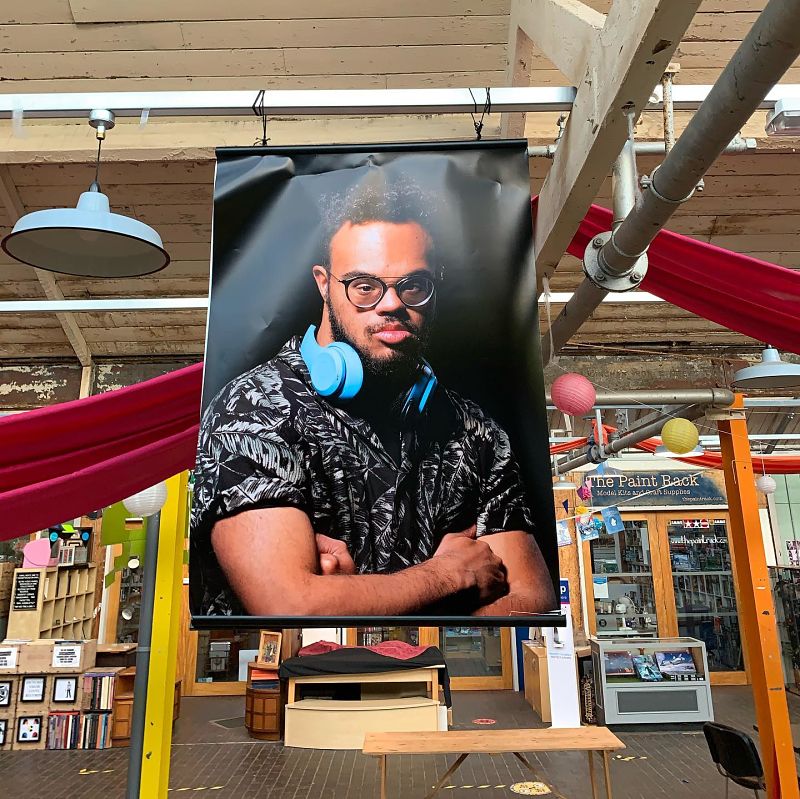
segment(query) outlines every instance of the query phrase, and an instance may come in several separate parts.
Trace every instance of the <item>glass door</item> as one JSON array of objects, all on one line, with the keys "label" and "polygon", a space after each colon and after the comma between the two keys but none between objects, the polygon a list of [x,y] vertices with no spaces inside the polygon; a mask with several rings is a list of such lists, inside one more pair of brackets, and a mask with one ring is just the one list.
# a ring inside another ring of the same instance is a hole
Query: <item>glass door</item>
[{"label": "glass door", "polygon": [[711,512],[708,517],[697,514],[690,518],[665,518],[669,552],[669,563],[675,600],[675,634],[699,639],[705,643],[713,683],[733,683],[746,682],[742,643],[738,617],[735,579],[728,542],[727,515]]},{"label": "glass door", "polygon": [[511,637],[509,628],[489,627],[446,627],[439,630],[439,647],[443,653],[447,664],[452,686],[455,690],[480,690],[507,689],[512,687]]},{"label": "glass door", "polygon": [[611,534],[604,532],[598,538],[584,543],[584,558],[588,557],[591,585],[587,595],[594,601],[590,604],[590,631],[599,637],[618,637],[626,635],[638,637],[656,637],[659,633],[660,616],[654,573],[659,569],[654,564],[652,519],[647,518],[625,518],[620,533]]}]

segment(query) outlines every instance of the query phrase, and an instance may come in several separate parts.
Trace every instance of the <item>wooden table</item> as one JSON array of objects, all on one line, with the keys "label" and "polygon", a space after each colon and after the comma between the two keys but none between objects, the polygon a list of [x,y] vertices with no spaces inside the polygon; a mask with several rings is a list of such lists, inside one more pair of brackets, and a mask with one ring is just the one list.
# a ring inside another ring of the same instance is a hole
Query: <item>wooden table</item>
[{"label": "wooden table", "polygon": [[[588,756],[589,773],[593,799],[598,797],[594,768],[594,752],[602,754],[607,799],[612,799],[610,776],[609,752],[625,748],[624,744],[606,727],[581,727],[574,729],[479,730],[406,733],[366,733],[363,754],[381,757],[381,799],[387,799],[387,756],[391,754],[457,754],[456,760],[425,799],[430,799],[437,794],[451,775],[457,770],[470,754],[482,753],[489,754],[511,753],[539,780],[534,770],[522,753],[542,751],[586,751]],[[556,791],[554,795],[563,799]]]}]

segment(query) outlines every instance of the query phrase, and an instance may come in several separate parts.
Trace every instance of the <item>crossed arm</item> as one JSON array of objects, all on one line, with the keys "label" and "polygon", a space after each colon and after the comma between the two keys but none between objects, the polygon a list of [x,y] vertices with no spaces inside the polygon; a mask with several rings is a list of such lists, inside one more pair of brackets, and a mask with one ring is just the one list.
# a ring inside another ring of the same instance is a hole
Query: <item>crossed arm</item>
[{"label": "crossed arm", "polygon": [[554,606],[553,586],[534,537],[522,531],[499,532],[475,541],[473,532],[446,535],[431,560],[392,574],[358,575],[344,546],[320,553],[308,515],[297,509],[288,507],[248,511],[216,523],[211,536],[215,554],[230,583],[248,613],[267,616],[381,616],[413,614],[462,592],[473,598],[475,615],[509,615],[515,611],[529,613],[551,610]]}]

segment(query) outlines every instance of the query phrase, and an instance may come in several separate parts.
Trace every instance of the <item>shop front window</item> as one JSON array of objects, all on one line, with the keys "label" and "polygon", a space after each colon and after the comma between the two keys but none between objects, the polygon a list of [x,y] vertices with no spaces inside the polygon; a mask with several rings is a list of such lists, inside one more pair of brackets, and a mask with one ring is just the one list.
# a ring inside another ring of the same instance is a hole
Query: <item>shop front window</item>
[{"label": "shop front window", "polygon": [[364,627],[357,629],[356,642],[358,646],[373,646],[388,641],[401,641],[415,646],[419,646],[419,627]]},{"label": "shop front window", "polygon": [[598,636],[615,636],[624,635],[657,636],[657,620],[650,545],[650,533],[647,521],[626,520],[622,531],[616,534],[604,533],[590,543],[596,630]]},{"label": "shop front window", "polygon": [[208,630],[199,632],[197,642],[196,682],[201,683],[232,682],[247,680],[247,663],[257,660],[260,630],[229,630]]},{"label": "shop front window", "polygon": [[502,676],[502,660],[501,631],[499,627],[449,627],[440,629],[440,648],[444,654],[445,659],[451,677],[479,677]]},{"label": "shop front window", "polygon": [[694,637],[705,642],[710,671],[738,671],[744,669],[733,574],[725,520],[693,518],[680,520],[671,520],[668,524],[669,546],[675,596],[679,635]]}]

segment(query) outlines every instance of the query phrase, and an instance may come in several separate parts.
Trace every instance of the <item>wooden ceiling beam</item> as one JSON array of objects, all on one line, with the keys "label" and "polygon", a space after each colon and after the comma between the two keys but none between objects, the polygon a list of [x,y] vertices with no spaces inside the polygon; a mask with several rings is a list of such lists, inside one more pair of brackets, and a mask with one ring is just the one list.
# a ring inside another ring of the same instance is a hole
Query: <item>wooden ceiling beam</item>
[{"label": "wooden ceiling beam", "polygon": [[[56,316],[76,356],[82,367],[90,367],[92,363],[92,354],[80,328],[72,314],[57,313]],[[0,164],[0,199],[13,225],[26,212],[10,174],[8,166]],[[51,272],[34,268],[35,275],[46,297],[52,300],[64,300],[64,295]]]},{"label": "wooden ceiling beam", "polygon": [[[577,94],[552,166],[541,191],[535,230],[536,274],[540,278],[552,274],[624,143],[627,132],[623,108],[628,105],[643,109],[693,18],[701,0],[688,0],[678,3],[667,0],[614,0],[600,33],[596,31],[597,20],[582,3],[571,0],[512,0],[510,44],[525,48],[522,61],[516,52],[510,53],[509,72],[516,86],[531,78],[530,55],[534,46],[554,51],[554,32],[542,23],[543,15],[570,21],[570,31],[582,39],[568,48],[574,60],[581,53],[587,54],[581,70],[575,61],[566,65],[572,73],[580,76]],[[504,127],[511,135],[515,133],[513,119],[505,122]]]}]

